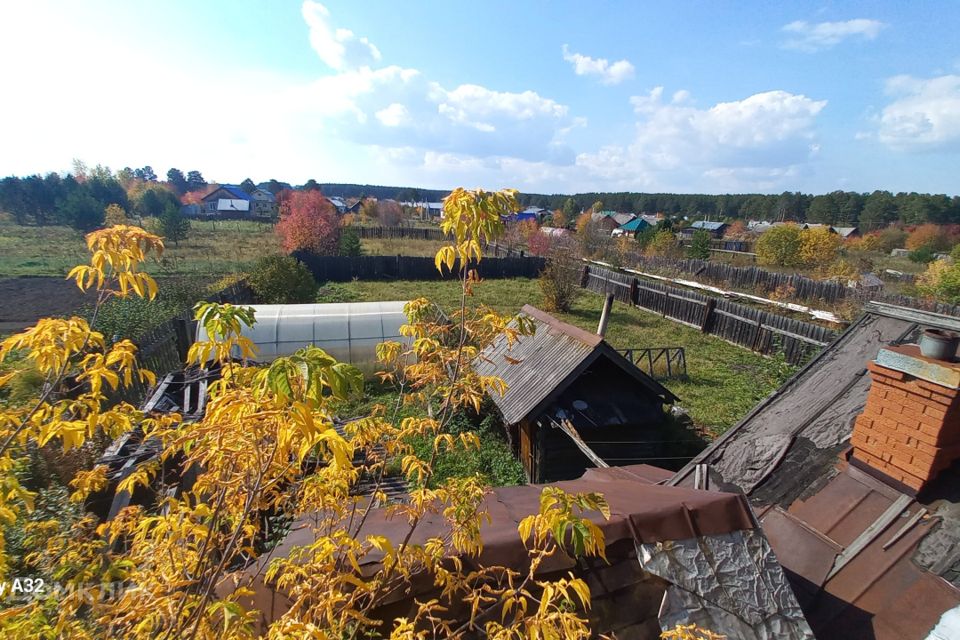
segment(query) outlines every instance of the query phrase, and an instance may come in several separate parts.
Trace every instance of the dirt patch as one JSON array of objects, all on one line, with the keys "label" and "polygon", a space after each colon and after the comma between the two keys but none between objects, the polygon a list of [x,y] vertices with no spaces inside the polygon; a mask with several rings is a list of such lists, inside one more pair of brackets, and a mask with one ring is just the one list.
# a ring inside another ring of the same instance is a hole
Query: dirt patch
[{"label": "dirt patch", "polygon": [[35,323],[39,318],[72,314],[85,305],[91,305],[96,301],[93,293],[83,294],[73,281],[68,281],[61,277],[17,277],[13,278],[0,278],[0,335],[18,331]]}]

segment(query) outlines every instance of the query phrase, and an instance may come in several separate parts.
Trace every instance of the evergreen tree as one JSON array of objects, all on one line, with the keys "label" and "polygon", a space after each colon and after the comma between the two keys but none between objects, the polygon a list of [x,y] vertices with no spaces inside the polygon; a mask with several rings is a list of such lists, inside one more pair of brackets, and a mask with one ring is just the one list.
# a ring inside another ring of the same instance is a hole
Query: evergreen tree
[{"label": "evergreen tree", "polygon": [[710,233],[702,229],[696,231],[693,235],[692,240],[687,252],[688,257],[705,260],[710,258],[711,238]]},{"label": "evergreen tree", "polygon": [[182,215],[179,207],[172,203],[168,203],[159,219],[162,232],[164,237],[168,240],[173,240],[178,247],[180,239],[185,239],[190,228],[190,221]]}]

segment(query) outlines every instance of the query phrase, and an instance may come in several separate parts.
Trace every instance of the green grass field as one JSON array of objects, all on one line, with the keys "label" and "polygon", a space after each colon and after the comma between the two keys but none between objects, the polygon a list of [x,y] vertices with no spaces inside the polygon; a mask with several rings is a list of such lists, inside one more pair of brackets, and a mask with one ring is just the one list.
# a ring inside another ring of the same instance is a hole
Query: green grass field
[{"label": "green grass field", "polygon": [[[231,220],[211,221],[192,220],[188,238],[177,244],[168,241],[162,262],[148,265],[150,272],[162,275],[223,275],[248,270],[260,257],[281,253],[279,240],[270,223]],[[63,276],[74,266],[89,259],[81,232],[62,226],[19,226],[0,216],[0,277],[21,276]],[[389,240],[362,240],[362,248],[366,255],[392,255],[433,256],[441,243],[421,240]],[[152,221],[147,219],[145,226],[150,230]]]},{"label": "green grass field", "polygon": [[[680,405],[688,411],[696,424],[717,436],[738,421],[760,400],[781,384],[795,369],[780,361],[763,357],[650,313],[627,307],[618,303],[614,307],[606,338],[614,348],[635,348],[669,346],[680,346],[686,349],[688,380],[670,380],[664,383],[681,399]],[[457,282],[361,282],[326,285],[319,299],[325,302],[348,301],[405,300],[421,296],[429,298],[445,309],[454,309],[459,303]],[[536,280],[524,279],[488,280],[477,286],[474,302],[486,304],[502,313],[515,313],[526,303],[542,307],[543,299]],[[565,321],[591,331],[596,329],[603,301],[602,296],[584,291],[569,314],[555,314]]]}]

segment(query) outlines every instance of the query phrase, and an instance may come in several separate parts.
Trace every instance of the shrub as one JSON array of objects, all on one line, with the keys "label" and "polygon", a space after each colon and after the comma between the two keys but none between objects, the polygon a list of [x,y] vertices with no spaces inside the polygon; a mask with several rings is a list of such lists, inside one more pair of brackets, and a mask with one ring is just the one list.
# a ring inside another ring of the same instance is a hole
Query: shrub
[{"label": "shrub", "polygon": [[810,229],[802,230],[801,235],[800,259],[805,265],[818,266],[829,264],[836,260],[842,241],[839,235],[831,231],[826,227],[818,227]]},{"label": "shrub", "polygon": [[918,290],[923,294],[951,304],[960,304],[960,264],[950,264],[946,261],[940,260],[931,263],[925,272],[918,277],[916,282]]},{"label": "shrub", "polygon": [[801,230],[798,226],[791,224],[774,226],[762,234],[756,243],[755,250],[758,262],[762,265],[789,267],[799,266],[802,261],[801,255],[802,239]]},{"label": "shrub", "polygon": [[908,253],[908,257],[912,262],[923,264],[931,263],[936,257],[933,249],[929,246],[922,246]]},{"label": "shrub", "polygon": [[907,234],[904,230],[897,227],[887,227],[880,231],[876,234],[879,239],[882,251],[889,253],[894,249],[904,247],[906,242]]},{"label": "shrub", "polygon": [[547,257],[546,266],[539,278],[539,285],[544,296],[545,306],[549,311],[569,311],[579,292],[579,282],[581,270],[581,264],[577,257],[571,242],[555,242],[552,247]]},{"label": "shrub", "polygon": [[269,304],[286,304],[314,302],[319,287],[307,267],[291,256],[268,256],[259,260],[249,275],[248,280],[259,302]]},{"label": "shrub", "polygon": [[354,227],[347,227],[342,229],[339,241],[339,256],[358,256],[362,255],[362,248],[359,233]]},{"label": "shrub", "polygon": [[936,224],[924,224],[915,228],[906,239],[906,248],[915,251],[922,249],[930,249],[931,253],[934,253],[945,250],[949,247],[949,237],[946,232],[946,229]]},{"label": "shrub", "polygon": [[661,230],[655,234],[646,247],[646,253],[653,256],[672,257],[678,257],[682,253],[682,249],[673,232],[668,230]]},{"label": "shrub", "polygon": [[111,226],[128,223],[126,212],[119,204],[110,204],[105,209],[105,226],[109,227]]}]

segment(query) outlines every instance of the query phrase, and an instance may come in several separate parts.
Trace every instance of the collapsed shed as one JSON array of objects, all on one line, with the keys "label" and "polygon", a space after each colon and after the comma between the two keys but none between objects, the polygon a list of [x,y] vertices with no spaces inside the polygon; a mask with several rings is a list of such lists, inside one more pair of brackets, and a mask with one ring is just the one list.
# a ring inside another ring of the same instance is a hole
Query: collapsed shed
[{"label": "collapsed shed", "polygon": [[[616,634],[616,638],[659,639],[661,631],[692,622],[730,638],[749,640],[805,640],[813,637],[782,570],[742,496],[656,485],[663,471],[641,465],[587,471],[581,479],[553,484],[567,492],[601,492],[610,505],[611,517],[606,521],[597,513],[588,514],[604,533],[607,561],[597,558],[576,560],[558,552],[542,563],[537,579],[560,577],[572,572],[587,581],[591,591],[590,622],[594,634]],[[461,556],[464,571],[495,565],[526,571],[528,555],[516,527],[524,517],[537,512],[542,486],[495,487],[482,504],[489,517],[480,527],[485,546],[479,556]],[[287,612],[293,604],[284,592],[263,579],[265,565],[274,559],[288,557],[315,541],[311,514],[293,523],[286,538],[264,559],[229,577],[220,587],[221,595],[237,586],[249,586],[254,594],[242,604],[258,611],[260,631]],[[385,621],[385,632],[397,617],[412,617],[417,602],[443,597],[429,577],[412,576],[406,587],[391,591],[371,617]],[[359,539],[378,534],[399,545],[410,529],[406,516],[390,517],[384,509],[373,510],[355,536]],[[440,514],[429,512],[415,530],[408,544],[422,544],[430,538],[442,536],[446,527]],[[467,622],[472,615],[468,604],[443,600],[451,619]],[[359,574],[369,576],[379,568],[382,554],[374,550],[359,561]]]},{"label": "collapsed shed", "polygon": [[960,363],[927,363],[911,345],[925,329],[960,330],[959,318],[871,302],[863,315],[829,347],[670,480],[676,486],[708,486],[747,494],[818,638],[896,640],[925,639],[944,614],[960,605],[960,390]]},{"label": "collapsed shed", "polygon": [[681,441],[668,429],[664,406],[676,402],[676,396],[614,349],[601,336],[560,321],[552,316],[527,304],[520,311],[532,320],[536,328],[534,335],[522,337],[511,347],[502,335],[477,358],[473,367],[479,375],[500,377],[508,387],[503,396],[492,394],[492,400],[501,412],[510,439],[531,482],[547,482],[577,478],[589,467],[645,462],[662,466],[685,454],[688,443]]}]

